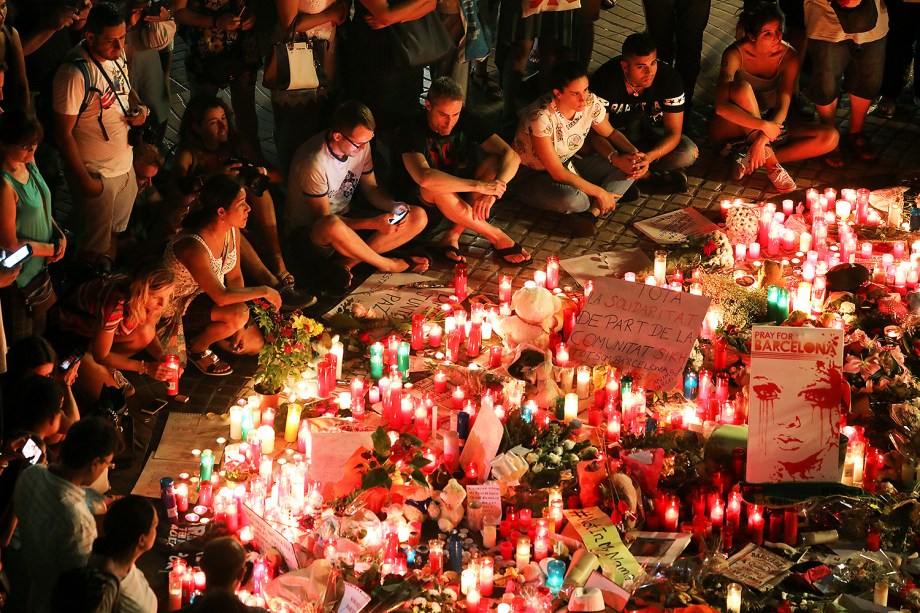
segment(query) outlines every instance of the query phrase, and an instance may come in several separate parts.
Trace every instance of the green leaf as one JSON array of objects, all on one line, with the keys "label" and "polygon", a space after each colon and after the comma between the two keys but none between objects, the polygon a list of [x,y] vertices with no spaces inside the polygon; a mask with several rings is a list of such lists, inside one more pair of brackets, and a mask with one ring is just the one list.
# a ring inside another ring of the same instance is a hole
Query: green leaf
[{"label": "green leaf", "polygon": [[411,459],[410,465],[414,468],[421,468],[431,463],[431,460],[426,457],[420,453],[416,452],[415,456]]},{"label": "green leaf", "polygon": [[378,427],[372,435],[372,439],[375,453],[384,457],[388,457],[390,453],[391,447],[390,439],[386,431],[383,427],[378,426]]},{"label": "green leaf", "polygon": [[404,433],[399,436],[400,439],[409,445],[414,447],[418,447],[422,446],[423,442],[418,438],[408,433]]},{"label": "green leaf", "polygon": [[392,481],[386,469],[379,467],[367,472],[362,478],[362,489],[367,490],[376,487],[384,487],[388,488],[392,486]]},{"label": "green leaf", "polygon": [[421,486],[424,487],[429,487],[429,484],[424,474],[421,470],[415,468],[410,475],[411,479]]}]

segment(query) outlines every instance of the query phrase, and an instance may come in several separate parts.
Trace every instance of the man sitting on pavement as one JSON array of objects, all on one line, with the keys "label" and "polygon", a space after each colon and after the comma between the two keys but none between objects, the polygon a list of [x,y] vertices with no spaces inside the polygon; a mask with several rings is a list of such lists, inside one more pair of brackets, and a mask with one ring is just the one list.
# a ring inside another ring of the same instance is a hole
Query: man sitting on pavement
[{"label": "man sitting on pavement", "polygon": [[[647,171],[639,180],[639,185],[649,190],[667,193],[681,193],[687,190],[687,177],[682,170],[694,164],[698,156],[698,147],[682,132],[685,106],[685,93],[680,73],[658,59],[654,41],[647,33],[634,33],[627,37],[622,47],[622,55],[603,64],[590,78],[591,90],[609,103],[608,114],[611,124],[623,133],[638,148]],[[602,155],[610,153],[613,147],[604,139],[592,136],[591,141]],[[619,166],[627,171],[628,160],[622,157]]]},{"label": "man sitting on pavement", "polygon": [[[359,102],[350,101],[342,104],[334,112],[330,129],[313,137],[301,146],[295,155],[289,172],[286,217],[290,245],[298,262],[315,261],[318,256],[329,260],[311,271],[326,290],[342,293],[350,287],[353,267],[362,261],[384,272],[425,272],[430,262],[424,255],[391,253],[418,235],[427,224],[426,211],[394,200],[377,184],[369,144],[373,138],[376,125],[370,110]],[[358,187],[361,195],[374,208],[350,206]]]},{"label": "man sitting on pavement", "polygon": [[397,193],[426,206],[430,226],[435,227],[444,216],[453,224],[445,233],[439,244],[441,253],[449,260],[456,262],[466,261],[459,251],[459,238],[465,229],[485,236],[505,262],[514,265],[526,264],[532,257],[504,232],[488,222],[493,205],[504,195],[507,184],[517,172],[520,162],[519,155],[477,116],[464,108],[464,95],[458,84],[450,77],[439,77],[430,85],[424,111],[398,131],[392,166]]}]

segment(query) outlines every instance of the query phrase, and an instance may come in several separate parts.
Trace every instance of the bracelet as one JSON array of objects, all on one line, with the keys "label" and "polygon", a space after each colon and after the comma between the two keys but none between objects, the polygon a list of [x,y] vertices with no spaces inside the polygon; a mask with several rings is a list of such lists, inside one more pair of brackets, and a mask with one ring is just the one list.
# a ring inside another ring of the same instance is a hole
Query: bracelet
[{"label": "bracelet", "polygon": [[614,151],[607,155],[607,161],[612,165],[614,165],[613,158],[617,156],[618,155],[616,151]]}]

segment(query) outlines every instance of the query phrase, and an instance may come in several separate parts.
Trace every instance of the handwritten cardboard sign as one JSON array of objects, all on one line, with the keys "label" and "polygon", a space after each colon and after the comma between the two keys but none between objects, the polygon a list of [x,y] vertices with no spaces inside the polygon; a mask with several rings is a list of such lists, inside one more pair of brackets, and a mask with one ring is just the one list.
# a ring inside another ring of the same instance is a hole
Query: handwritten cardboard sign
[{"label": "handwritten cardboard sign", "polygon": [[641,568],[621,539],[618,531],[608,516],[596,506],[583,509],[565,509],[564,514],[570,525],[580,536],[587,549],[598,557],[604,576],[621,586],[634,580]]},{"label": "handwritten cardboard sign", "polygon": [[561,266],[580,283],[595,277],[621,277],[627,272],[635,272],[648,268],[653,262],[641,248],[632,248],[614,251],[589,254],[559,261]]},{"label": "handwritten cardboard sign", "polygon": [[837,481],[840,413],[842,391],[843,331],[836,329],[754,326],[752,333],[752,355],[750,373],[751,396],[749,414],[748,457],[758,457],[758,462],[748,462],[746,478],[750,482],[818,481],[823,482]]},{"label": "handwritten cardboard sign", "polygon": [[593,291],[579,317],[569,341],[570,356],[578,362],[591,364],[608,362],[629,372],[639,384],[648,389],[670,390],[681,384],[682,374],[710,302],[710,298],[609,278],[595,278]]},{"label": "handwritten cardboard sign", "polygon": [[288,566],[292,570],[299,568],[293,545],[290,540],[272,526],[252,509],[244,504],[243,510],[253,534],[253,543],[263,554],[272,548],[277,549]]},{"label": "handwritten cardboard sign", "polygon": [[[422,312],[432,306],[446,301],[453,293],[453,288],[417,288],[407,287],[412,283],[437,281],[433,278],[412,273],[374,273],[345,299],[352,299],[373,310],[381,317],[400,318],[408,318],[416,312]],[[342,303],[339,303],[324,315],[327,317],[333,315]]]},{"label": "handwritten cardboard sign", "polygon": [[718,226],[704,216],[695,207],[686,207],[686,208],[634,223],[634,227],[659,244],[676,244],[684,242],[690,237],[699,236],[717,230]]},{"label": "handwritten cardboard sign", "polygon": [[500,488],[498,484],[493,482],[480,485],[466,485],[467,497],[469,502],[476,501],[480,502],[484,515],[492,514],[496,517],[500,517],[502,508]]}]

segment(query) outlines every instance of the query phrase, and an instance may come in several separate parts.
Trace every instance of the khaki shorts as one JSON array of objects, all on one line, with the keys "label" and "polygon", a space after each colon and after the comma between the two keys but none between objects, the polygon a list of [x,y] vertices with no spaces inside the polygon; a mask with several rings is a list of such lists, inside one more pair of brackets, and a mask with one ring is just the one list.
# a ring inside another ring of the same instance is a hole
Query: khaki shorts
[{"label": "khaki shorts", "polygon": [[95,253],[104,253],[110,248],[111,234],[126,231],[137,193],[137,184],[133,166],[128,173],[114,177],[101,177],[103,188],[102,194],[91,198],[84,196],[81,189],[69,173],[65,173],[72,197],[74,206],[73,214],[78,230],[78,249]]}]

